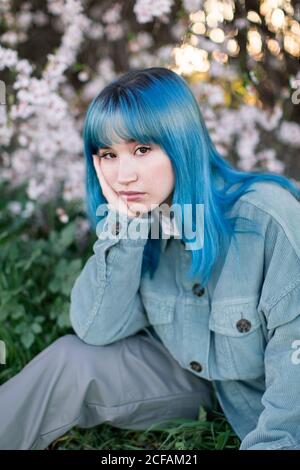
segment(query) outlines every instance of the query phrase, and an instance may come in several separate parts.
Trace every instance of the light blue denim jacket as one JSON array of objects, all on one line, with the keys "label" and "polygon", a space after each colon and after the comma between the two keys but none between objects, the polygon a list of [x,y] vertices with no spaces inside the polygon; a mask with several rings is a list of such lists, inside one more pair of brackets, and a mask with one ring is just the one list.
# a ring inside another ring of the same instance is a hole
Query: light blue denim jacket
[{"label": "light blue denim jacket", "polygon": [[[206,289],[201,288],[197,279],[189,280],[186,275],[189,265],[191,253],[178,238],[161,239],[161,260],[153,278],[141,278],[142,255],[146,239],[117,238],[95,241],[93,248],[94,254],[89,258],[74,285],[71,294],[70,318],[74,331],[86,343],[97,345],[109,344],[144,329],[159,338],[182,367],[199,377],[212,381],[219,402],[226,416],[242,442],[239,449],[300,449],[300,204],[288,191],[271,182],[261,182],[251,185],[256,192],[239,197],[229,216],[245,216],[260,223],[263,238],[252,234],[237,233],[241,260],[239,264],[234,247],[230,245],[225,256],[218,260]],[[112,212],[109,212],[105,220],[109,225]],[[134,219],[128,219],[128,227]]]}]

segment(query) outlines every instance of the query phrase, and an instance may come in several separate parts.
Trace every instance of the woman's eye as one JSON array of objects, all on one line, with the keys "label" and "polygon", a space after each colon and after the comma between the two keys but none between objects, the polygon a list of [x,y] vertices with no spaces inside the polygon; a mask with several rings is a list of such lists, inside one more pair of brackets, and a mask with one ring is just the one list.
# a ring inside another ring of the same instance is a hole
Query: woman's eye
[{"label": "woman's eye", "polygon": [[[147,151],[152,149],[149,147],[141,146],[143,147],[139,147],[137,150],[137,151],[142,149]],[[142,154],[145,154],[147,152],[142,152]]]},{"label": "woman's eye", "polygon": [[102,155],[100,155],[100,158],[107,158],[108,155],[115,155],[112,153],[106,153]]},{"label": "woman's eye", "polygon": [[[139,150],[140,150],[142,155],[144,155],[148,151],[152,149],[150,147],[142,146],[138,148],[137,147],[136,152]],[[115,154],[111,153],[112,152],[108,152],[106,153],[105,153],[101,155],[98,155],[101,157],[99,158],[112,159],[107,157],[110,155],[113,155],[115,158]]]}]

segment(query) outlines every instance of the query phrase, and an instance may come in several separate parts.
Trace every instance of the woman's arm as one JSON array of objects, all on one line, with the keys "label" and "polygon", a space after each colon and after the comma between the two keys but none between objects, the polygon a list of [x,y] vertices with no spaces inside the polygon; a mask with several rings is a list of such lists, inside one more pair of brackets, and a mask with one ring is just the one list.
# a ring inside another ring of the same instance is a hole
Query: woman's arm
[{"label": "woman's arm", "polygon": [[265,276],[258,308],[265,316],[268,336],[264,359],[265,365],[265,391],[262,397],[263,410],[259,417],[256,427],[244,437],[240,447],[241,450],[272,449],[300,449],[300,313],[300,204],[294,200],[289,198],[277,202],[281,212],[277,222],[272,218],[267,231],[264,266],[265,270]]},{"label": "woman's arm", "polygon": [[[300,449],[300,282],[291,291],[287,292],[281,300],[269,314],[269,327],[273,334],[268,342],[265,352],[265,365],[266,389],[261,400],[264,409],[260,415],[256,428],[246,435],[241,444],[240,450],[255,450],[288,449],[293,450]],[[278,322],[279,312],[282,316],[281,324],[275,327]]]},{"label": "woman's arm", "polygon": [[[118,237],[105,239],[100,239],[104,231],[113,229],[116,213],[111,210],[107,216],[103,229],[93,247],[94,255],[89,258],[79,276],[76,280],[71,292],[70,320],[74,330],[81,339],[89,344],[98,345],[108,344],[135,333],[146,326],[150,326],[138,291],[140,283],[142,262],[144,247],[147,241],[147,237],[134,239]],[[129,218],[119,214],[118,219],[122,224],[126,223],[126,228],[132,228],[132,224],[136,223],[137,219]],[[147,224],[146,233],[149,228],[149,220],[146,213],[138,219],[138,223]]]}]

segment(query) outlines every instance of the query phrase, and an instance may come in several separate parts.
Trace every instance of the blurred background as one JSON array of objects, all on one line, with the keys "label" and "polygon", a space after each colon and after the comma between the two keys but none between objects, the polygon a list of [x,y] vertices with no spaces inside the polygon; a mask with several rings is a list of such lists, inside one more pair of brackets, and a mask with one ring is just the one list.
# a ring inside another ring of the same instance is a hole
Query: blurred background
[{"label": "blurred background", "polygon": [[[0,384],[14,375],[35,355],[59,336],[71,331],[68,314],[71,287],[87,259],[91,256],[95,235],[90,230],[85,211],[84,168],[82,129],[86,109],[93,98],[116,77],[132,68],[165,66],[180,74],[187,80],[197,99],[213,141],[223,156],[242,169],[268,171],[286,175],[300,186],[300,2],[287,0],[238,1],[226,0],[129,0],[125,1],[85,0],[0,0],[0,192],[0,338],[6,342],[8,363],[0,366]],[[238,446],[237,438],[220,415],[221,424],[215,419],[215,434],[201,428],[201,442],[187,441],[188,431],[184,431],[169,445],[193,448],[228,448]],[[91,431],[81,434],[73,431],[54,445],[69,448],[101,448],[107,436]],[[124,434],[120,433],[111,446],[119,446]],[[152,448],[159,448],[161,440],[154,439]],[[199,426],[205,426],[205,420],[199,419]],[[138,440],[142,434],[134,434]]]}]

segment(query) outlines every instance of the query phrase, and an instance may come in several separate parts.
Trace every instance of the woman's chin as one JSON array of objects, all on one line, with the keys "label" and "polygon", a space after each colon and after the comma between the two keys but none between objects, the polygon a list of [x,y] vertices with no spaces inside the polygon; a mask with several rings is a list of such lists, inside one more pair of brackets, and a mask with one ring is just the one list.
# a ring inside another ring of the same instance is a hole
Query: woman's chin
[{"label": "woman's chin", "polygon": [[127,203],[130,210],[138,210],[140,211],[144,209],[145,210],[147,209],[147,205],[144,204],[144,203],[137,201],[128,201]]}]

